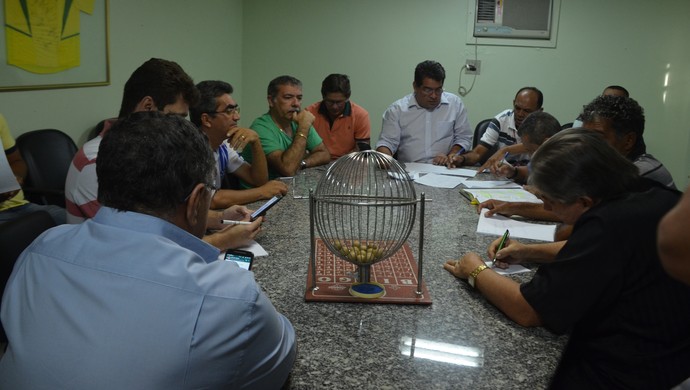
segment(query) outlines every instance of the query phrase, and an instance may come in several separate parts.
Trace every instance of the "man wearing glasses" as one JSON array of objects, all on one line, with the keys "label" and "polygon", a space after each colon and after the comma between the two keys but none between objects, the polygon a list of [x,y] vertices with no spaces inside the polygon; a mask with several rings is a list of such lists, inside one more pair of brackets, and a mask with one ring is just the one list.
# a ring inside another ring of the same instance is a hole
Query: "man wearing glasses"
[{"label": "man wearing glasses", "polygon": [[[255,187],[243,190],[231,189],[221,189],[214,194],[211,205],[212,209],[226,208],[238,204],[245,204],[264,199],[268,199],[276,195],[284,195],[287,191],[287,187],[283,182],[275,180],[268,181],[267,161],[257,133],[250,129],[239,127],[238,123],[240,119],[240,107],[232,97],[233,87],[228,83],[222,81],[208,80],[196,84],[200,94],[199,104],[190,107],[190,120],[207,135],[212,150],[216,159],[216,182],[221,183],[228,173]],[[246,148],[250,148],[254,157],[252,164],[248,163],[239,155]]]},{"label": "man wearing glasses", "polygon": [[66,225],[49,230],[24,252],[3,296],[2,319],[9,340],[6,353],[0,361],[0,387],[15,389],[115,389],[226,388],[278,389],[284,384],[296,358],[296,336],[291,322],[278,312],[249,272],[228,261],[217,261],[219,250],[200,240],[207,226],[207,213],[214,190],[215,162],[205,137],[186,119],[157,112],[138,112],[117,122],[104,136],[100,146],[97,168],[101,208],[94,217],[80,224]]},{"label": "man wearing glasses", "polygon": [[[473,150],[468,153],[453,157],[452,163],[457,166],[466,165],[483,164],[479,171],[498,163],[508,155],[507,160],[512,164],[524,165],[529,161],[530,157],[523,145],[517,131],[525,118],[533,112],[543,111],[543,93],[535,87],[523,87],[517,93],[513,101],[513,109],[506,109],[493,118],[481,138]],[[489,152],[497,144],[499,150],[489,157]]]},{"label": "man wearing glasses", "polygon": [[[199,93],[190,76],[175,62],[156,58],[152,58],[136,69],[125,84],[119,115],[119,120],[135,112],[156,111],[184,118],[188,116],[189,107],[197,104]],[[66,180],[65,191],[67,215],[67,222],[75,224],[95,216],[101,205],[97,197],[99,184],[97,173],[97,157],[102,140],[116,120],[105,120],[105,126],[98,136],[85,144],[76,154],[70,166]],[[204,240],[221,250],[242,247],[251,242],[261,229],[260,223],[238,226],[221,224],[223,219],[243,219],[251,213],[245,206],[234,206],[223,210],[209,210],[207,229],[215,231],[205,236]]]},{"label": "man wearing glasses", "polygon": [[331,159],[335,160],[344,155],[352,152],[370,149],[370,121],[368,112],[360,106],[349,100],[351,93],[350,81],[347,75],[341,74],[330,74],[322,82],[321,92],[323,100],[311,105],[306,109],[315,116],[313,125],[329,151],[331,155]]},{"label": "man wearing glasses", "polygon": [[447,165],[452,157],[471,148],[473,133],[468,121],[466,109],[462,101],[458,96],[444,91],[445,70],[439,62],[427,60],[418,64],[415,70],[413,86],[414,92],[393,103],[384,113],[381,135],[376,146],[377,151],[390,155],[397,155],[397,159],[402,162],[433,163],[439,165]]}]

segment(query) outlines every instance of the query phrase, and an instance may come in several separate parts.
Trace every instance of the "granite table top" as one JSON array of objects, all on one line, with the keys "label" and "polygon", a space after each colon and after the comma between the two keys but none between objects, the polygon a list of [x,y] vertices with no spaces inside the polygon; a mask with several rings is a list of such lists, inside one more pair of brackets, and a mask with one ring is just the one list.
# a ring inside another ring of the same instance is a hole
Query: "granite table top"
[{"label": "granite table top", "polygon": [[[430,199],[425,203],[424,256],[423,278],[433,301],[430,306],[414,305],[308,302],[304,300],[310,251],[310,230],[309,199],[293,199],[292,192],[267,214],[264,230],[256,240],[269,252],[268,256],[255,258],[253,269],[255,277],[277,309],[291,321],[295,329],[298,342],[297,359],[286,387],[294,389],[500,389],[537,389],[546,387],[555,369],[567,338],[555,335],[543,328],[524,328],[511,321],[463,280],[458,279],[443,269],[442,264],[469,251],[475,251],[485,256],[487,246],[495,237],[475,234],[478,217],[474,207],[454,189],[438,189],[415,184],[418,198],[421,191]],[[419,217],[408,240],[416,258],[419,245]],[[530,280],[532,272],[511,276],[518,281]],[[325,168],[308,169],[311,177],[325,174]]]}]

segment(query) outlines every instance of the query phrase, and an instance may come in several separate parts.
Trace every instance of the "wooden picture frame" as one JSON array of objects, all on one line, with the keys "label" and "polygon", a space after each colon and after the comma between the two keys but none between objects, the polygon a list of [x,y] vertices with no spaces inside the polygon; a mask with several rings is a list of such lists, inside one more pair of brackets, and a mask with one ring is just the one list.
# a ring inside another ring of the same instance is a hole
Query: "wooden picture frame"
[{"label": "wooden picture frame", "polygon": [[[108,0],[86,0],[80,3],[76,1],[55,0],[56,9],[51,10],[41,9],[42,17],[59,19],[52,24],[28,26],[30,19],[39,20],[30,8],[33,2],[21,2],[17,0],[2,0],[0,11],[0,19],[4,24],[0,31],[0,92],[7,91],[33,90],[101,86],[110,84],[108,28]],[[78,38],[70,44],[72,48],[67,62],[62,54],[62,50],[47,50],[39,56],[39,50],[32,43],[43,33],[45,38],[47,31],[55,30],[57,25],[65,26],[59,38],[48,37],[60,41],[60,45],[70,39]],[[16,27],[9,25],[5,13],[9,8],[20,21]],[[82,6],[88,8],[83,12],[77,7]],[[65,4],[70,4],[70,8],[65,12]],[[8,45],[15,49],[10,54]],[[21,61],[27,62],[20,65],[15,64]],[[69,17],[69,22],[62,22]]]}]

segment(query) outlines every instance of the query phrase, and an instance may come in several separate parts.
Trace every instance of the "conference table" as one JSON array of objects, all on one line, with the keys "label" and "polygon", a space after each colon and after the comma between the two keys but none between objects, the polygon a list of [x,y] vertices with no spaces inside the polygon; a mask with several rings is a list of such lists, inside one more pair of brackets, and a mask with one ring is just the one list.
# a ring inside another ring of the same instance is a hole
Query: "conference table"
[{"label": "conference table", "polygon": [[[359,303],[305,302],[310,251],[310,200],[293,198],[293,187],[285,198],[269,211],[261,233],[256,240],[268,252],[268,256],[256,257],[253,269],[256,279],[279,312],[283,313],[295,327],[297,340],[297,358],[286,388],[297,389],[496,389],[536,389],[545,388],[554,372],[567,338],[552,333],[543,328],[524,328],[511,321],[465,281],[456,278],[441,267],[447,260],[456,259],[468,251],[475,251],[486,257],[486,246],[496,237],[476,234],[477,210],[456,190],[427,187],[414,183],[417,199],[423,191],[427,199],[425,203],[423,249],[423,279],[432,301],[432,305]],[[416,259],[419,247],[419,206],[417,217],[408,241]],[[326,173],[326,166],[305,170],[313,183]],[[528,281],[534,271],[510,276],[518,281]]]}]

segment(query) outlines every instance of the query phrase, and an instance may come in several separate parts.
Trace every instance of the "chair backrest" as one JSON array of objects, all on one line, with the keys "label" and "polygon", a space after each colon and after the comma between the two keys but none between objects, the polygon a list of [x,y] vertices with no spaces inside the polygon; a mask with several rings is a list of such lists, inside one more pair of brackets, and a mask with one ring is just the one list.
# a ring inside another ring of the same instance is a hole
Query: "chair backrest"
[{"label": "chair backrest", "polygon": [[573,127],[574,122],[568,122],[570,123],[566,123],[561,126],[561,130],[569,129]]},{"label": "chair backrest", "polygon": [[17,139],[17,146],[28,168],[28,173],[25,183],[25,196],[33,202],[41,204],[54,204],[64,207],[64,189],[66,176],[73,157],[77,151],[77,147],[72,138],[60,130],[52,129],[45,129],[31,131],[20,135]]},{"label": "chair backrest", "polygon": [[[11,221],[0,224],[0,298],[4,291],[5,287],[16,261],[19,256],[33,241],[37,237],[43,232],[51,227],[55,226],[55,222],[48,212],[44,211],[38,211],[33,213],[25,215]],[[6,341],[6,336],[4,330],[0,324],[0,342]]]},{"label": "chair backrest", "polygon": [[[473,148],[476,147],[491,122],[496,120],[493,118],[488,118],[490,119],[485,119],[481,121],[476,125],[474,133],[473,144]],[[498,141],[484,156],[479,162],[478,164],[481,165],[489,158],[498,150]]]}]

